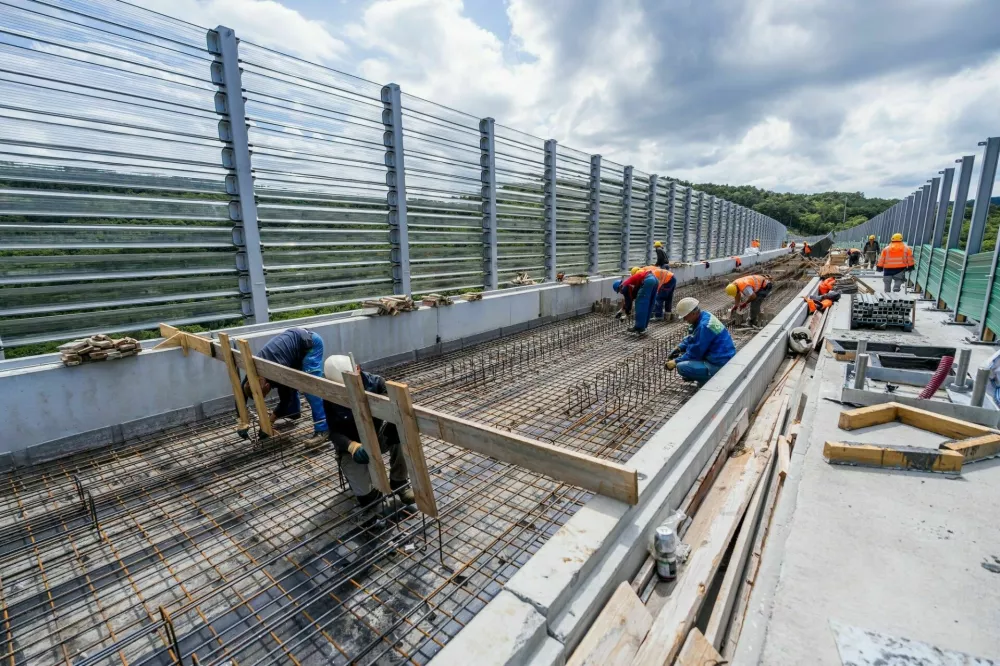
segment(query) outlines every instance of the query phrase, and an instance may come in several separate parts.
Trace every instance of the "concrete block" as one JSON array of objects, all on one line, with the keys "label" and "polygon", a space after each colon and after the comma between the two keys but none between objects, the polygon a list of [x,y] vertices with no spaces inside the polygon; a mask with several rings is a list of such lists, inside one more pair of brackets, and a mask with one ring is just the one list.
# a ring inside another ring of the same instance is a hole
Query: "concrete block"
[{"label": "concrete block", "polygon": [[520,666],[526,663],[543,645],[547,637],[545,630],[545,618],[532,607],[507,591],[501,591],[475,618],[432,659],[433,666]]},{"label": "concrete block", "polygon": [[507,583],[506,589],[547,616],[554,610],[558,610],[568,597],[576,581],[588,572],[588,566],[594,563],[592,555],[599,550],[629,508],[625,503],[602,496],[596,496],[576,512],[531,558]]},{"label": "concrete block", "polygon": [[541,646],[532,658],[527,662],[527,666],[564,666],[567,658],[564,645],[556,639],[547,636]]}]

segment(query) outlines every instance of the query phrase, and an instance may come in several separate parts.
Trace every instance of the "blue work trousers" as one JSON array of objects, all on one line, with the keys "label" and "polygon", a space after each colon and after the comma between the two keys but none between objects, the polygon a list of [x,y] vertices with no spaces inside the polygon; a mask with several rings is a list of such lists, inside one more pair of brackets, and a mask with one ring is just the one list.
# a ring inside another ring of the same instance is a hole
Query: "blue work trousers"
[{"label": "blue work trousers", "polygon": [[676,370],[684,379],[696,381],[701,387],[722,367],[703,361],[682,361],[677,363]]},{"label": "blue work trousers", "polygon": [[672,311],[672,300],[677,281],[675,276],[671,276],[670,280],[661,285],[658,289],[654,306],[653,317],[660,318],[664,317],[664,312],[669,313]]},{"label": "blue work trousers", "polygon": [[[323,339],[316,333],[312,332],[312,347],[309,352],[304,358],[302,364],[302,371],[318,377],[323,377],[324,349]],[[319,434],[329,431],[322,399],[312,395],[306,394],[306,399],[311,409],[314,428],[314,433]],[[296,396],[296,403],[299,401]]]},{"label": "blue work trousers", "polygon": [[643,281],[638,291],[635,302],[635,327],[638,332],[644,331],[648,324],[651,313],[653,309],[658,287],[658,281],[654,275],[649,274]]}]

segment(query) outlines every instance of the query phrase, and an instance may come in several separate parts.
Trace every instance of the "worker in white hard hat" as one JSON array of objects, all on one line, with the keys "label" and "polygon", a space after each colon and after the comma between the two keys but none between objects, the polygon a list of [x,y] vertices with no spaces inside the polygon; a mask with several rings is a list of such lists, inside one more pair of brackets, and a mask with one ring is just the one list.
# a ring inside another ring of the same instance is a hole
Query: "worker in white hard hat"
[{"label": "worker in white hard hat", "polygon": [[871,270],[875,269],[878,258],[881,252],[881,249],[875,235],[870,235],[862,249],[864,256],[866,267]]},{"label": "worker in white hard hat", "polygon": [[660,241],[654,241],[654,248],[656,256],[655,266],[662,269],[668,268],[668,258],[663,248],[663,243]]},{"label": "worker in white hard hat", "polygon": [[680,300],[675,309],[676,314],[684,319],[689,325],[688,335],[671,353],[665,367],[668,371],[676,370],[684,379],[696,381],[700,387],[719,371],[736,353],[735,345],[728,330],[722,322],[710,312],[701,310],[698,299],[688,297]]},{"label": "worker in white hard hat", "polygon": [[[370,461],[368,454],[362,446],[352,410],[324,400],[330,439],[334,446],[340,468],[346,478],[357,501],[362,508],[372,507],[383,498],[382,493],[373,486],[368,466]],[[390,453],[389,482],[394,493],[405,505],[413,504],[415,500],[413,493],[408,484],[408,475],[397,430],[394,424],[373,419],[381,450]],[[353,371],[354,367],[350,357],[342,355],[331,355],[324,361],[324,377],[343,384],[343,373]],[[387,393],[385,381],[381,376],[359,370],[365,391],[382,395]],[[383,516],[393,513],[399,508],[390,503],[379,506]]]}]

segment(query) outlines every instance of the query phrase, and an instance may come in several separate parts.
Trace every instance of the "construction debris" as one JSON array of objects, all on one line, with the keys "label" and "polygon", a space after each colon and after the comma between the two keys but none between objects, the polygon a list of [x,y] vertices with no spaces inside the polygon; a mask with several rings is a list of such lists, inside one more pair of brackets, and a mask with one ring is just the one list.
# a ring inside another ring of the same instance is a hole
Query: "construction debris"
[{"label": "construction debris", "polygon": [[482,300],[483,296],[483,292],[471,292],[463,295],[463,299],[470,302],[478,301]]},{"label": "construction debris", "polygon": [[433,293],[432,294],[423,295],[421,303],[426,306],[433,307],[445,306],[452,305],[454,301],[451,297]]},{"label": "construction debris", "polygon": [[588,277],[584,275],[571,275],[569,276],[564,276],[561,280],[564,284],[575,285],[582,285],[588,283]]},{"label": "construction debris", "polygon": [[114,360],[138,354],[141,349],[139,342],[135,338],[127,337],[114,339],[106,335],[99,334],[94,336],[63,344],[59,348],[63,364],[70,367],[80,365],[84,363]]},{"label": "construction debris", "polygon": [[415,311],[418,307],[410,296],[393,296],[391,297],[384,297],[374,300],[367,300],[362,302],[362,307],[368,309],[375,309],[371,314],[380,315],[395,315],[401,312]]},{"label": "construction debris", "polygon": [[514,278],[510,282],[511,285],[520,286],[534,285],[536,282],[534,279],[530,278],[528,272],[518,272]]},{"label": "construction debris", "polygon": [[851,298],[851,329],[869,327],[881,330],[890,327],[900,327],[905,331],[911,331],[915,317],[915,299],[891,293],[880,293],[874,294],[853,294]]}]

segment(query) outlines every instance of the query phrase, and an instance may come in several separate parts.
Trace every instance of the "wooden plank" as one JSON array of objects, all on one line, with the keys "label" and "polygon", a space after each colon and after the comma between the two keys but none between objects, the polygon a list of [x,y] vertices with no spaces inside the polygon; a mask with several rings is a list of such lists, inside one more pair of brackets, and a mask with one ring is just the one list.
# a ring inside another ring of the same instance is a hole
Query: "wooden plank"
[{"label": "wooden plank", "polygon": [[398,429],[404,458],[417,506],[426,515],[437,518],[438,510],[428,470],[418,427],[408,386],[399,382],[387,381],[386,385],[389,396],[399,416]]},{"label": "wooden plank", "polygon": [[183,332],[176,328],[165,324],[160,324],[159,328],[161,336],[167,338],[153,348],[157,349],[175,347],[181,347],[187,356],[187,350],[192,349],[208,356],[214,356],[212,348],[213,343],[210,339],[190,333]]},{"label": "wooden plank", "polygon": [[957,452],[963,455],[964,460],[966,463],[984,460],[993,457],[1000,456],[1000,435],[991,434],[942,444],[940,448]]},{"label": "wooden plank", "polygon": [[[638,475],[636,471],[618,463],[556,446],[414,405],[414,411],[420,432],[426,437],[432,437],[539,473],[558,480],[634,505],[638,503]],[[255,363],[258,374],[272,381],[347,407],[351,406],[346,387],[342,384],[283,366],[257,357]],[[366,397],[372,416],[399,425],[397,412],[387,397],[368,393]],[[219,343],[212,343],[206,355],[218,358],[221,351]],[[237,366],[246,370],[243,355],[233,353]]]},{"label": "wooden plank", "polygon": [[853,430],[894,421],[897,416],[898,403],[891,402],[877,405],[842,411],[839,417],[838,428],[845,430]]},{"label": "wooden plank", "polygon": [[565,666],[627,666],[635,655],[643,638],[652,624],[652,618],[627,582],[622,582],[616,590],[576,649]]},{"label": "wooden plank", "polygon": [[889,403],[897,405],[897,418],[905,424],[954,439],[960,439],[995,434],[999,431],[981,425],[921,409],[897,403]]},{"label": "wooden plank", "polygon": [[228,334],[220,332],[218,335],[221,347],[222,357],[226,365],[233,392],[240,421],[240,428],[247,428],[249,425],[249,417],[246,405],[246,401],[243,395],[239,374],[233,356],[230,340]]},{"label": "wooden plank", "polygon": [[386,496],[392,493],[377,434],[361,376],[357,371],[343,372],[344,382],[348,395],[349,402],[362,445],[369,457],[368,470],[374,486]]},{"label": "wooden plank", "polygon": [[784,481],[787,475],[790,465],[790,446],[787,438],[783,436],[779,436],[777,441],[778,453],[778,477],[780,482]]},{"label": "wooden plank", "polygon": [[[247,379],[252,395],[257,413],[261,431],[270,436],[274,436],[275,433],[271,422],[269,410],[267,408],[264,395],[261,390],[258,373],[254,362],[249,362],[245,364],[244,369],[247,375]],[[242,355],[249,359],[253,358],[248,342],[244,339],[238,339],[237,344]]]},{"label": "wooden plank", "polygon": [[695,628],[690,631],[678,656],[674,666],[715,666],[727,663],[706,638],[699,629]]},{"label": "wooden plank", "polygon": [[903,446],[886,446],[861,443],[827,441],[824,445],[823,455],[829,463],[857,466],[866,466],[954,474],[960,473],[964,459],[960,453],[951,450]]}]

